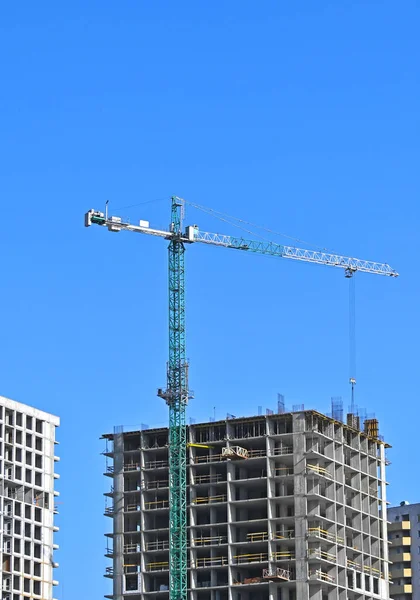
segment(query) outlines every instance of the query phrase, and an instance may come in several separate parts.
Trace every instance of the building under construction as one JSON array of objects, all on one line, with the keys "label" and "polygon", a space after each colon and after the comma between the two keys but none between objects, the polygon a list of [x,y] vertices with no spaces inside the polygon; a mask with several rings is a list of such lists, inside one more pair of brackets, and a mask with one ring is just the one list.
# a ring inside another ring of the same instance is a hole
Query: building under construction
[{"label": "building under construction", "polygon": [[[358,418],[348,414],[346,423],[311,410],[293,412],[196,424],[188,426],[188,586],[190,600],[342,600],[389,599],[388,551],[386,499],[386,445],[378,436],[377,420],[367,420],[360,432]],[[112,532],[106,534],[108,542],[106,556],[113,560],[105,575],[112,579],[113,592],[105,597],[115,600],[166,600],[169,595],[169,518],[168,429],[162,428],[106,434],[106,474],[113,482],[106,499],[105,514],[112,519]]]}]

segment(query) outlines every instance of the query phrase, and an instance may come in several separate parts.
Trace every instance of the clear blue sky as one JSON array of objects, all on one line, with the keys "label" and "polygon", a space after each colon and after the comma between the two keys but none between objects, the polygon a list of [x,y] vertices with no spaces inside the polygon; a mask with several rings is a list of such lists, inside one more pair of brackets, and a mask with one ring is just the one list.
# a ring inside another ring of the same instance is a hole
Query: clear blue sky
[{"label": "clear blue sky", "polygon": [[[169,219],[169,202],[162,201],[127,209],[118,208],[176,195],[343,253],[389,263],[401,273],[399,280],[360,275],[357,281],[357,403],[380,418],[381,431],[392,444],[389,499],[420,501],[420,488],[413,465],[418,453],[419,278],[418,274],[419,178],[419,4],[413,0],[295,2],[231,0],[227,2],[142,0],[69,2],[2,2],[0,10],[1,89],[0,196],[1,200],[2,328],[0,393],[60,415],[60,504],[59,600],[102,597],[106,590],[103,534],[112,524],[102,517],[104,482],[101,434],[117,425],[166,424],[167,412],[155,389],[165,383],[167,340],[166,242],[128,234],[112,235],[100,228],[83,229],[83,213],[91,207],[100,208],[108,198],[115,213],[165,226]],[[256,413],[259,406],[275,408],[277,391],[284,393],[289,406],[300,403],[328,412],[331,396],[342,396],[348,404],[348,284],[341,271],[207,247],[191,247],[187,257],[188,356],[191,362],[191,385],[196,394],[188,414],[198,420],[215,415]],[[224,225],[192,210],[187,220],[210,230],[225,231]]]}]

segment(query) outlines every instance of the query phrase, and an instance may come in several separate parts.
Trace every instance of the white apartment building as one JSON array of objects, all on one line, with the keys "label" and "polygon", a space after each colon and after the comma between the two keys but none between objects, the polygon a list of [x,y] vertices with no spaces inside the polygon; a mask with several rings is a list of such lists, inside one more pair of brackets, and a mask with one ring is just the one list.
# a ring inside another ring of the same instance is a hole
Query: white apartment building
[{"label": "white apartment building", "polygon": [[56,512],[56,498],[59,494],[54,489],[55,480],[59,477],[54,471],[54,463],[59,460],[55,453],[55,431],[59,424],[59,418],[55,416],[18,402],[0,396],[0,502],[1,596],[2,600],[22,600],[27,599],[54,600],[53,588],[59,583],[54,579],[54,568],[59,565],[54,562],[53,553],[58,547],[54,542],[54,533],[59,530],[54,524],[54,516]]}]

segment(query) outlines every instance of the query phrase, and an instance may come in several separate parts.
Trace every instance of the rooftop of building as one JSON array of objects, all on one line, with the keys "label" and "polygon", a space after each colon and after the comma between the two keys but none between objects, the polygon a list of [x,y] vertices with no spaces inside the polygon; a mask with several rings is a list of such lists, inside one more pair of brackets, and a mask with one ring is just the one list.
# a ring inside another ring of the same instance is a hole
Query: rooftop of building
[{"label": "rooftop of building", "polygon": [[405,500],[401,501],[398,505],[394,506],[388,508],[388,512],[391,511],[400,513],[420,511],[420,503],[415,503],[411,504],[411,503]]},{"label": "rooftop of building", "polygon": [[[307,416],[314,416],[340,426],[349,431],[360,434],[363,437],[383,444],[387,449],[392,447],[382,439],[378,433],[378,423],[376,419],[367,420],[376,423],[376,429],[369,432],[354,427],[342,421],[312,409],[292,411],[259,415],[237,417],[233,415],[229,415],[224,419],[207,421],[196,423],[192,423],[186,427],[211,427],[223,425],[227,422],[232,423],[260,420],[275,419],[300,414],[304,414]],[[119,426],[114,428],[114,433],[104,433],[101,437],[101,439],[113,440],[115,435],[122,433],[125,435],[139,435],[143,432],[154,433],[162,433],[167,431],[168,427],[149,428],[147,425],[140,429],[132,429],[125,431],[123,427]],[[352,417],[352,422],[357,422],[358,416],[349,414],[346,417]]]},{"label": "rooftop of building", "polygon": [[28,405],[8,398],[0,395],[0,405],[10,410],[14,410],[22,413],[29,416],[45,421],[54,425],[58,427],[60,424],[60,418],[57,416]]}]

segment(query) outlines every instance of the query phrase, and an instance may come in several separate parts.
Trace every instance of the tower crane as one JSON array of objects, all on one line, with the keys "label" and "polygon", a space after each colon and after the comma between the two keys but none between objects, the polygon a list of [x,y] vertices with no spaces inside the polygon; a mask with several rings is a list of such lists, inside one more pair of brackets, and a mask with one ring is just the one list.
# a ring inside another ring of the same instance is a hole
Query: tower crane
[{"label": "tower crane", "polygon": [[252,240],[202,231],[195,225],[189,225],[184,230],[184,200],[174,195],[171,199],[171,222],[168,230],[151,229],[148,221],[141,220],[138,225],[123,221],[121,217],[108,215],[108,202],[104,213],[91,209],[85,215],[85,226],[98,225],[106,227],[111,232],[129,231],[159,237],[169,241],[169,358],[167,366],[167,389],[158,389],[158,396],[165,400],[169,408],[169,600],[187,600],[187,551],[186,450],[187,446],[186,425],[186,405],[192,396],[188,384],[188,364],[186,358],[185,319],[185,275],[184,256],[186,246],[199,243],[239,250],[243,252],[274,256],[282,258],[336,267],[343,269],[346,277],[351,277],[357,271],[392,277],[397,277],[398,273],[387,264],[347,257],[332,253],[298,248],[265,241]]}]

